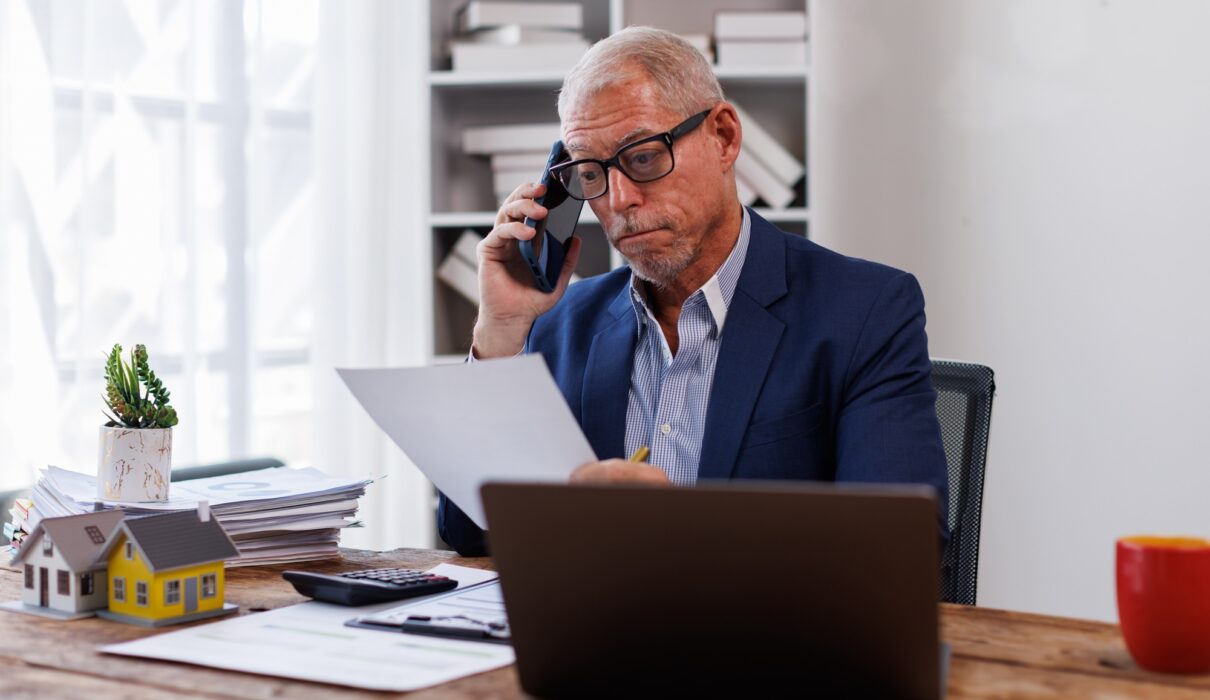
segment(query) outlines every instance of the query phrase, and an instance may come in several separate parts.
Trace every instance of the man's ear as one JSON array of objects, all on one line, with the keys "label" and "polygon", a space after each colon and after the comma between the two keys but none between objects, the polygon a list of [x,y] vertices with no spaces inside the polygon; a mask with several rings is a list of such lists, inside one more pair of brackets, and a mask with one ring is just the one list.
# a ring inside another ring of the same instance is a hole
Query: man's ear
[{"label": "man's ear", "polygon": [[710,120],[713,135],[720,147],[720,166],[723,171],[731,169],[740,152],[742,140],[742,129],[737,112],[731,104],[724,102],[716,106]]}]

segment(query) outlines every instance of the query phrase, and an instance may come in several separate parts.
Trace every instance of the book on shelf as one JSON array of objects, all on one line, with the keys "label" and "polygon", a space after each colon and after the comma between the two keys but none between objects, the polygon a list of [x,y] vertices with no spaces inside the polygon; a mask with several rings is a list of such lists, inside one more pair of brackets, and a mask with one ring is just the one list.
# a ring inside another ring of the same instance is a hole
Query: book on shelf
[{"label": "book on shelf", "polygon": [[542,172],[527,170],[505,170],[493,172],[493,191],[497,197],[497,201],[501,202],[515,190],[521,184],[530,182],[537,183],[540,179]]},{"label": "book on shelf", "polygon": [[459,42],[485,45],[510,46],[541,44],[574,43],[583,41],[582,35],[577,32],[563,29],[551,29],[527,26],[519,24],[510,24],[481,29],[459,35],[453,40]]},{"label": "book on shelf", "polygon": [[498,153],[510,153],[541,151],[549,154],[551,146],[561,136],[560,123],[540,123],[468,127],[463,130],[462,140],[463,152],[470,155],[490,155]]},{"label": "book on shelf", "polygon": [[515,72],[566,72],[576,64],[588,48],[588,43],[580,37],[568,42],[529,44],[510,46],[454,41],[450,43],[452,69],[457,72],[485,72],[492,73]]},{"label": "book on shelf", "polygon": [[796,158],[774,138],[754,119],[736,103],[732,101],[740,120],[743,136],[743,148],[762,164],[767,167],[782,184],[791,187],[801,180],[805,173],[804,163]]},{"label": "book on shelf", "polygon": [[529,171],[533,173],[533,177],[538,177],[544,171],[549,154],[550,147],[540,150],[511,153],[495,153],[490,156],[492,171]]},{"label": "book on shelf", "polygon": [[459,33],[467,33],[478,30],[506,25],[520,25],[528,27],[580,31],[583,25],[583,6],[577,2],[521,2],[486,0],[471,0],[458,10],[455,23]]},{"label": "book on shelf", "polygon": [[783,209],[789,206],[793,201],[795,194],[793,190],[781,182],[767,167],[754,158],[746,148],[742,148],[735,164],[737,179],[742,177],[757,195],[762,200],[772,209]]},{"label": "book on shelf", "polygon": [[721,11],[714,14],[714,35],[716,40],[803,39],[809,35],[808,17],[805,12],[799,11]]},{"label": "book on shelf", "polygon": [[808,42],[804,40],[720,40],[716,42],[717,65],[721,67],[738,68],[745,68],[779,66],[805,66],[808,62]]},{"label": "book on shelf", "polygon": [[[480,300],[477,271],[477,245],[483,238],[473,230],[467,229],[460,236],[451,252],[447,255],[437,269],[437,277],[454,289],[473,305],[478,306]],[[579,281],[580,276],[573,274],[570,282]]]},{"label": "book on shelf", "polygon": [[474,305],[479,305],[479,291],[477,271],[477,247],[482,237],[473,230],[467,229],[461,234],[450,253],[446,255],[436,272],[438,277]]}]

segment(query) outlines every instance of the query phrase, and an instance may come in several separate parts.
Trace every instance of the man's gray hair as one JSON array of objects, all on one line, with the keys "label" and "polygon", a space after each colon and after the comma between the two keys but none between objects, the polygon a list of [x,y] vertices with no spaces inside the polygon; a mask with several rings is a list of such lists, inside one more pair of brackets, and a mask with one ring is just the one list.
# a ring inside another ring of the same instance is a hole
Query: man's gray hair
[{"label": "man's gray hair", "polygon": [[564,119],[570,106],[581,99],[593,97],[637,67],[652,80],[663,105],[686,116],[708,109],[724,99],[723,92],[710,65],[699,51],[678,35],[653,27],[631,26],[594,44],[571,70],[565,79],[558,98],[559,119]]}]

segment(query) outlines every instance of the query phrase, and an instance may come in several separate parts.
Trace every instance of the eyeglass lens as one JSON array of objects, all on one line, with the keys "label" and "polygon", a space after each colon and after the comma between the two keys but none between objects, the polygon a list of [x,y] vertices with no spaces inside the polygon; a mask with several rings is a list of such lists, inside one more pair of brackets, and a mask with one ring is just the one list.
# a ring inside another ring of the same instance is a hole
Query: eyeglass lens
[{"label": "eyeglass lens", "polygon": [[[635,182],[649,182],[660,178],[670,173],[673,167],[673,157],[669,146],[665,140],[662,139],[637,143],[618,152],[617,159],[618,166],[626,176]],[[583,162],[559,172],[561,181],[574,198],[591,199],[602,195],[607,190],[607,172],[600,162]]]}]

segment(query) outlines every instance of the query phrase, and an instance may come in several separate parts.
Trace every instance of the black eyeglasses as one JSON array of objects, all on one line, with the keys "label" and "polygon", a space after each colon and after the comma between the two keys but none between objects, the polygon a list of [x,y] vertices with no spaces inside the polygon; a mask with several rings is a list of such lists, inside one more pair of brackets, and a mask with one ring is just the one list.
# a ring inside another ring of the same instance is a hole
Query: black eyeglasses
[{"label": "black eyeglasses", "polygon": [[557,178],[572,198],[580,200],[592,200],[605,194],[608,190],[608,168],[615,167],[633,182],[646,183],[662,178],[671,173],[675,165],[672,147],[674,142],[700,125],[712,110],[706,110],[690,117],[669,131],[639,140],[624,146],[612,157],[606,160],[582,159],[559,164],[550,168],[551,174]]}]

